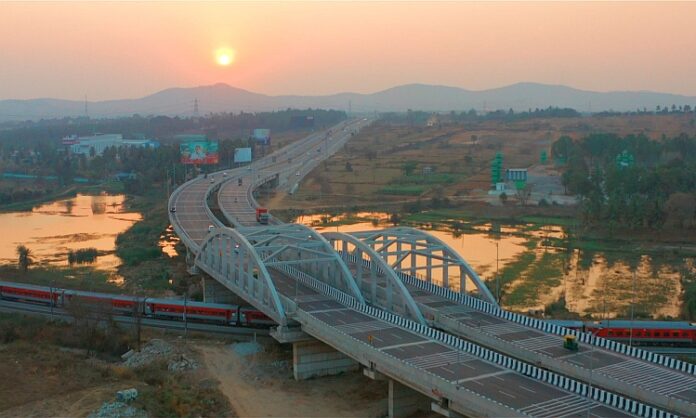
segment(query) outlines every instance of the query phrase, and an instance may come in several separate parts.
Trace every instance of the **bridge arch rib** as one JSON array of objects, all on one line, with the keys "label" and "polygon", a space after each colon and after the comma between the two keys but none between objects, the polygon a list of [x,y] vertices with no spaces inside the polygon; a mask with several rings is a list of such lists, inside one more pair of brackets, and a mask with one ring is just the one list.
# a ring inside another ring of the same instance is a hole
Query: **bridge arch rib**
[{"label": "bridge arch rib", "polygon": [[224,227],[216,229],[209,233],[201,244],[195,260],[196,265],[220,283],[258,308],[280,325],[287,325],[287,317],[274,283],[265,265],[253,246],[244,236],[234,229]]},{"label": "bridge arch rib", "polygon": [[[443,287],[453,289],[453,279],[458,280],[457,286],[459,292],[466,293],[467,278],[473,283],[480,297],[498,307],[497,301],[484,282],[464,259],[449,245],[431,234],[411,227],[396,227],[377,231],[356,232],[352,234],[381,255],[388,265],[398,273],[409,275],[430,282],[439,282]],[[456,270],[455,275],[451,277],[452,269]]]},{"label": "bridge arch rib", "polygon": [[[348,234],[337,232],[326,232],[321,234],[332,244],[332,248],[338,252],[347,264],[355,264],[355,271],[354,275],[364,295],[370,303],[397,314],[402,314],[423,325],[427,325],[426,321],[410,293],[394,271],[377,252],[358,238]],[[367,277],[363,276],[367,272]],[[368,272],[363,271],[367,268]]]},{"label": "bridge arch rib", "polygon": [[302,274],[306,274],[324,283],[342,291],[354,297],[361,303],[366,303],[363,295],[350,270],[338,253],[334,251],[332,246],[323,236],[307,226],[299,224],[282,224],[278,225],[259,226],[238,228],[239,233],[243,234],[254,248],[265,266],[295,276]]}]

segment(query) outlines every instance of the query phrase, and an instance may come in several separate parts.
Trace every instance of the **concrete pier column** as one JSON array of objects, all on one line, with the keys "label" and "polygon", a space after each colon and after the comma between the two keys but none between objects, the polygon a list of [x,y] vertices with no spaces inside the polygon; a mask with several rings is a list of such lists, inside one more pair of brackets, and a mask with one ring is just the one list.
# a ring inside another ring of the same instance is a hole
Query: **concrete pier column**
[{"label": "concrete pier column", "polygon": [[247,305],[247,303],[241,298],[211,277],[204,276],[202,279],[202,284],[205,303],[220,303],[240,305]]},{"label": "concrete pier column", "polygon": [[403,418],[413,416],[419,411],[422,413],[427,413],[431,411],[431,399],[424,395],[400,383],[390,379],[389,382],[388,409],[388,418]]},{"label": "concrete pier column", "polygon": [[304,380],[312,377],[334,375],[349,371],[358,370],[359,366],[357,362],[318,340],[313,340],[309,341],[293,342],[293,366],[294,378],[297,380]]}]

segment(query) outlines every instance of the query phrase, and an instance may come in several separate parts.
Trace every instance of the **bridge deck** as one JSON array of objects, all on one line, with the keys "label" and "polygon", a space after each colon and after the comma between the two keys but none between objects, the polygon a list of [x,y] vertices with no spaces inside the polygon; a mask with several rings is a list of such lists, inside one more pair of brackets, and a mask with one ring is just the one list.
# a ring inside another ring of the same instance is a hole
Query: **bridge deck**
[{"label": "bridge deck", "polygon": [[[324,295],[277,270],[272,270],[271,275],[279,293],[296,303],[299,309],[326,325],[348,336],[356,342],[363,343],[360,350],[367,348],[399,359],[420,373],[432,375],[449,383],[455,391],[459,388],[466,389],[483,397],[492,399],[522,413],[533,413],[537,416],[559,417],[585,415],[600,417],[614,417],[631,416],[613,408],[532,378],[520,374],[429,338],[346,307],[334,299]],[[341,346],[341,351],[358,360],[365,354],[359,352],[346,352],[346,346]]]},{"label": "bridge deck", "polygon": [[[501,343],[509,343],[513,345],[516,353],[523,351],[530,351],[539,355],[551,357],[594,373],[604,375],[619,382],[645,389],[655,394],[677,399],[693,404],[692,410],[696,411],[696,376],[595,346],[580,345],[578,352],[571,352],[563,348],[563,337],[506,320],[497,316],[449,299],[408,283],[404,283],[409,292],[422,311],[434,313],[434,325],[450,333],[480,342],[481,338],[476,338],[477,334],[486,335]],[[353,274],[357,276],[356,264],[348,259],[348,264]],[[494,344],[494,348],[503,352],[502,344]],[[366,289],[370,283],[366,276],[363,280]],[[378,281],[379,286],[384,287],[384,281]],[[464,327],[474,332],[464,333]]]}]

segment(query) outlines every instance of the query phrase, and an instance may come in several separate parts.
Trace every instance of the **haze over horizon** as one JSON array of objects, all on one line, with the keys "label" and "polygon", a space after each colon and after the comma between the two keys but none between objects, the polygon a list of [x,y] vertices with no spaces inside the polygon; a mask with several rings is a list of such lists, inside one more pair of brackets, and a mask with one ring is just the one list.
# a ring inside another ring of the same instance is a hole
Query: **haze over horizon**
[{"label": "haze over horizon", "polygon": [[454,86],[470,90],[484,90],[524,82],[563,85],[590,91],[651,91],[695,96],[696,86],[692,21],[696,20],[696,3],[283,3],[0,3],[0,50],[4,52],[0,72],[0,99],[53,98],[94,101],[142,97],[167,88],[211,85],[220,83],[268,95],[325,95],[343,92],[370,93],[411,83]]}]

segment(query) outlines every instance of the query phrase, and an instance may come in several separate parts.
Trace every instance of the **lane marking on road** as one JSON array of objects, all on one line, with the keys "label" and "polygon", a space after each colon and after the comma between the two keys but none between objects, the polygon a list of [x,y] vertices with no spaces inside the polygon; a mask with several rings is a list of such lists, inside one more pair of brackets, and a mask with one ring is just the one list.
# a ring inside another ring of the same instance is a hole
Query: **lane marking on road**
[{"label": "lane marking on road", "polygon": [[524,386],[519,386],[519,388],[528,392],[536,394],[537,392]]},{"label": "lane marking on road", "polygon": [[501,390],[498,391],[498,392],[509,397],[513,399],[517,399],[516,398],[515,396]]}]

